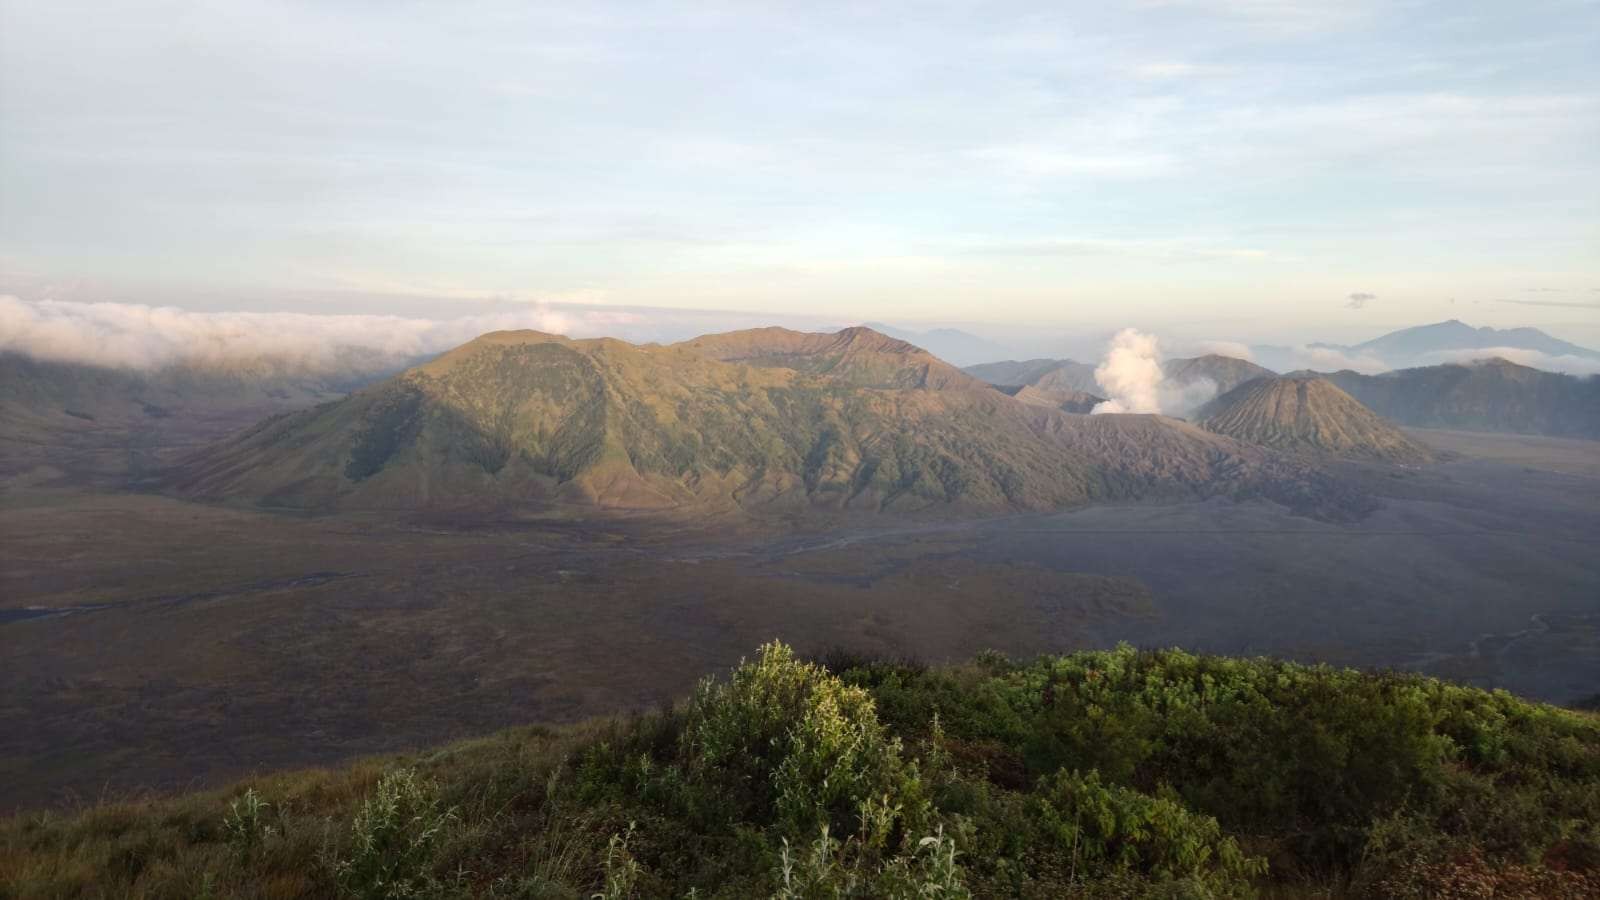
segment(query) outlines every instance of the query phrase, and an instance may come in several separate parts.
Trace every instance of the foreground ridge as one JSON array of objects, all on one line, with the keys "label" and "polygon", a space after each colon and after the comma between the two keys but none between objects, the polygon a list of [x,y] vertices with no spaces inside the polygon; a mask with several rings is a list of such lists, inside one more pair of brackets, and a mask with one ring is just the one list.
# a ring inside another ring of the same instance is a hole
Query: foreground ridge
[{"label": "foreground ridge", "polygon": [[1248,896],[1269,887],[1280,896],[1329,887],[1364,897],[1435,896],[1472,885],[1497,897],[1583,897],[1600,890],[1600,718],[1424,677],[1120,647],[1019,663],[994,654],[948,669],[830,654],[817,664],[774,642],[723,680],[707,679],[688,701],[659,712],[562,728],[526,728],[410,757],[364,761],[347,769],[268,775],[216,792],[93,807],[69,816],[23,815],[0,824],[0,882],[7,896],[713,897]]}]

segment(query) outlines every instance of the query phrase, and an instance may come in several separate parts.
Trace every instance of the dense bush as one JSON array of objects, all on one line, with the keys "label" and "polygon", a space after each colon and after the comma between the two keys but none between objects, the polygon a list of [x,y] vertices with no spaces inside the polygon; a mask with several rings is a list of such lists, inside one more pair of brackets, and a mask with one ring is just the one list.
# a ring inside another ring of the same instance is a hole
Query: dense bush
[{"label": "dense bush", "polygon": [[517,897],[521,898],[726,897],[839,898],[1344,896],[1589,897],[1600,891],[1600,718],[1419,677],[1122,648],[1021,662],[990,654],[956,669],[830,656],[826,668],[773,643],[722,681],[708,680],[680,708],[561,730],[524,729],[403,761],[267,778],[226,792],[15,818],[0,825],[0,897]]}]

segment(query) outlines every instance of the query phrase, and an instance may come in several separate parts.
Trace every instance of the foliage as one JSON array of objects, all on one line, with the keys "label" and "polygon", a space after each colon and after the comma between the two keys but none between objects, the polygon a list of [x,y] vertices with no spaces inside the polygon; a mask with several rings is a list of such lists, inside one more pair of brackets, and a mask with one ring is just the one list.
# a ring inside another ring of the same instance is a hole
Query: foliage
[{"label": "foliage", "polygon": [[236,847],[246,850],[260,844],[274,834],[274,828],[266,823],[266,812],[270,806],[253,787],[247,789],[244,794],[229,804],[228,812],[223,821],[223,827],[229,839]]},{"label": "foliage", "polygon": [[1600,882],[1600,717],[1414,676],[1125,648],[1016,662],[992,653],[953,669],[835,656],[825,668],[773,643],[722,681],[706,681],[684,705],[648,714],[557,729],[527,728],[399,761],[364,762],[336,772],[291,773],[254,779],[248,789],[93,807],[68,815],[30,814],[0,823],[0,895],[22,897],[289,897],[706,898],[1225,897],[1271,895],[1593,897]]},{"label": "foliage", "polygon": [[384,774],[373,793],[363,801],[350,826],[351,842],[346,854],[336,862],[336,878],[342,891],[352,896],[373,899],[430,896],[437,888],[431,869],[434,853],[449,828],[456,824],[455,810],[440,810],[436,785],[418,778],[414,770],[402,769]]}]

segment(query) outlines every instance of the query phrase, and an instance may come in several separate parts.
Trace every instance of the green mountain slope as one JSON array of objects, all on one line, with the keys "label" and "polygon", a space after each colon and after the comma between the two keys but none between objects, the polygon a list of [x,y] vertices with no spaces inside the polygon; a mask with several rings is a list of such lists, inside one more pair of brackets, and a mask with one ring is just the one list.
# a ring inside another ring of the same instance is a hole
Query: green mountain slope
[{"label": "green mountain slope", "polygon": [[[779,336],[785,353],[774,354],[770,333],[727,335],[670,347],[636,346],[613,340],[574,341],[533,332],[499,332],[484,337],[338,403],[268,421],[229,443],[194,455],[175,472],[170,485],[194,496],[251,498],[268,504],[312,508],[449,508],[570,502],[610,508],[790,510],[1049,509],[1096,499],[1223,494],[1273,497],[1330,513],[1351,503],[1325,476],[1303,466],[1159,417],[1111,417],[1078,425],[1056,410],[1024,404],[970,380],[902,342],[857,335]],[[759,365],[722,362],[711,354],[755,359]]]},{"label": "green mountain slope", "polygon": [[1285,377],[1253,379],[1207,404],[1198,414],[1202,428],[1246,442],[1286,451],[1407,463],[1430,462],[1432,454],[1327,380],[1319,377]]},{"label": "green mountain slope", "polygon": [[884,335],[865,327],[851,327],[832,334],[799,332],[777,327],[773,327],[702,336],[673,346],[713,359],[762,367],[785,368],[811,375],[827,376],[836,381],[860,387],[895,389],[968,390],[984,387],[982,382],[910,343]]},{"label": "green mountain slope", "polygon": [[1382,416],[1405,425],[1415,426],[1600,439],[1600,376],[1584,378],[1542,371],[1499,359],[1463,365],[1443,365],[1401,370],[1372,376],[1345,370],[1324,376]]},{"label": "green mountain slope", "polygon": [[17,898],[366,897],[721,898],[1218,897],[1285,896],[1581,898],[1600,892],[1600,718],[1421,677],[1127,648],[1018,662],[991,655],[965,666],[935,669],[833,655],[823,667],[777,643],[669,710],[560,729],[530,728],[412,756],[362,762],[349,769],[267,775],[219,792],[91,807],[73,815],[25,815],[0,822],[0,892]]}]

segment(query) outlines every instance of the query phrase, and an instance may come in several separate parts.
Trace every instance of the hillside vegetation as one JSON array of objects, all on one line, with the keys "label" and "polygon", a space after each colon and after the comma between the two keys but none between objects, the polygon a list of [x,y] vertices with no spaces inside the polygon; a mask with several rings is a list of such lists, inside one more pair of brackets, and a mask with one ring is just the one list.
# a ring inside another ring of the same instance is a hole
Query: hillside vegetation
[{"label": "hillside vegetation", "polygon": [[828,510],[1046,510],[1102,499],[1209,496],[1266,497],[1307,512],[1334,517],[1358,515],[1364,505],[1320,471],[1171,419],[1119,415],[1074,422],[1058,410],[1024,403],[978,382],[906,343],[858,327],[833,335],[807,335],[775,328],[718,335],[671,347],[637,346],[614,340],[574,340],[533,332],[494,332],[337,403],[268,421],[232,441],[190,456],[168,482],[185,495],[314,509],[538,506],[561,502],[608,508],[770,511]]},{"label": "hillside vegetation", "polygon": [[823,898],[1372,896],[1377,897],[1593,897],[1600,883],[1600,719],[1427,678],[1128,648],[1017,662],[995,656],[945,669],[834,656],[817,665],[774,643],[722,680],[707,680],[689,700],[659,712],[558,730],[529,728],[406,758],[368,761],[346,769],[265,776],[224,791],[15,818],[0,824],[0,894],[12,897],[218,897]]}]

